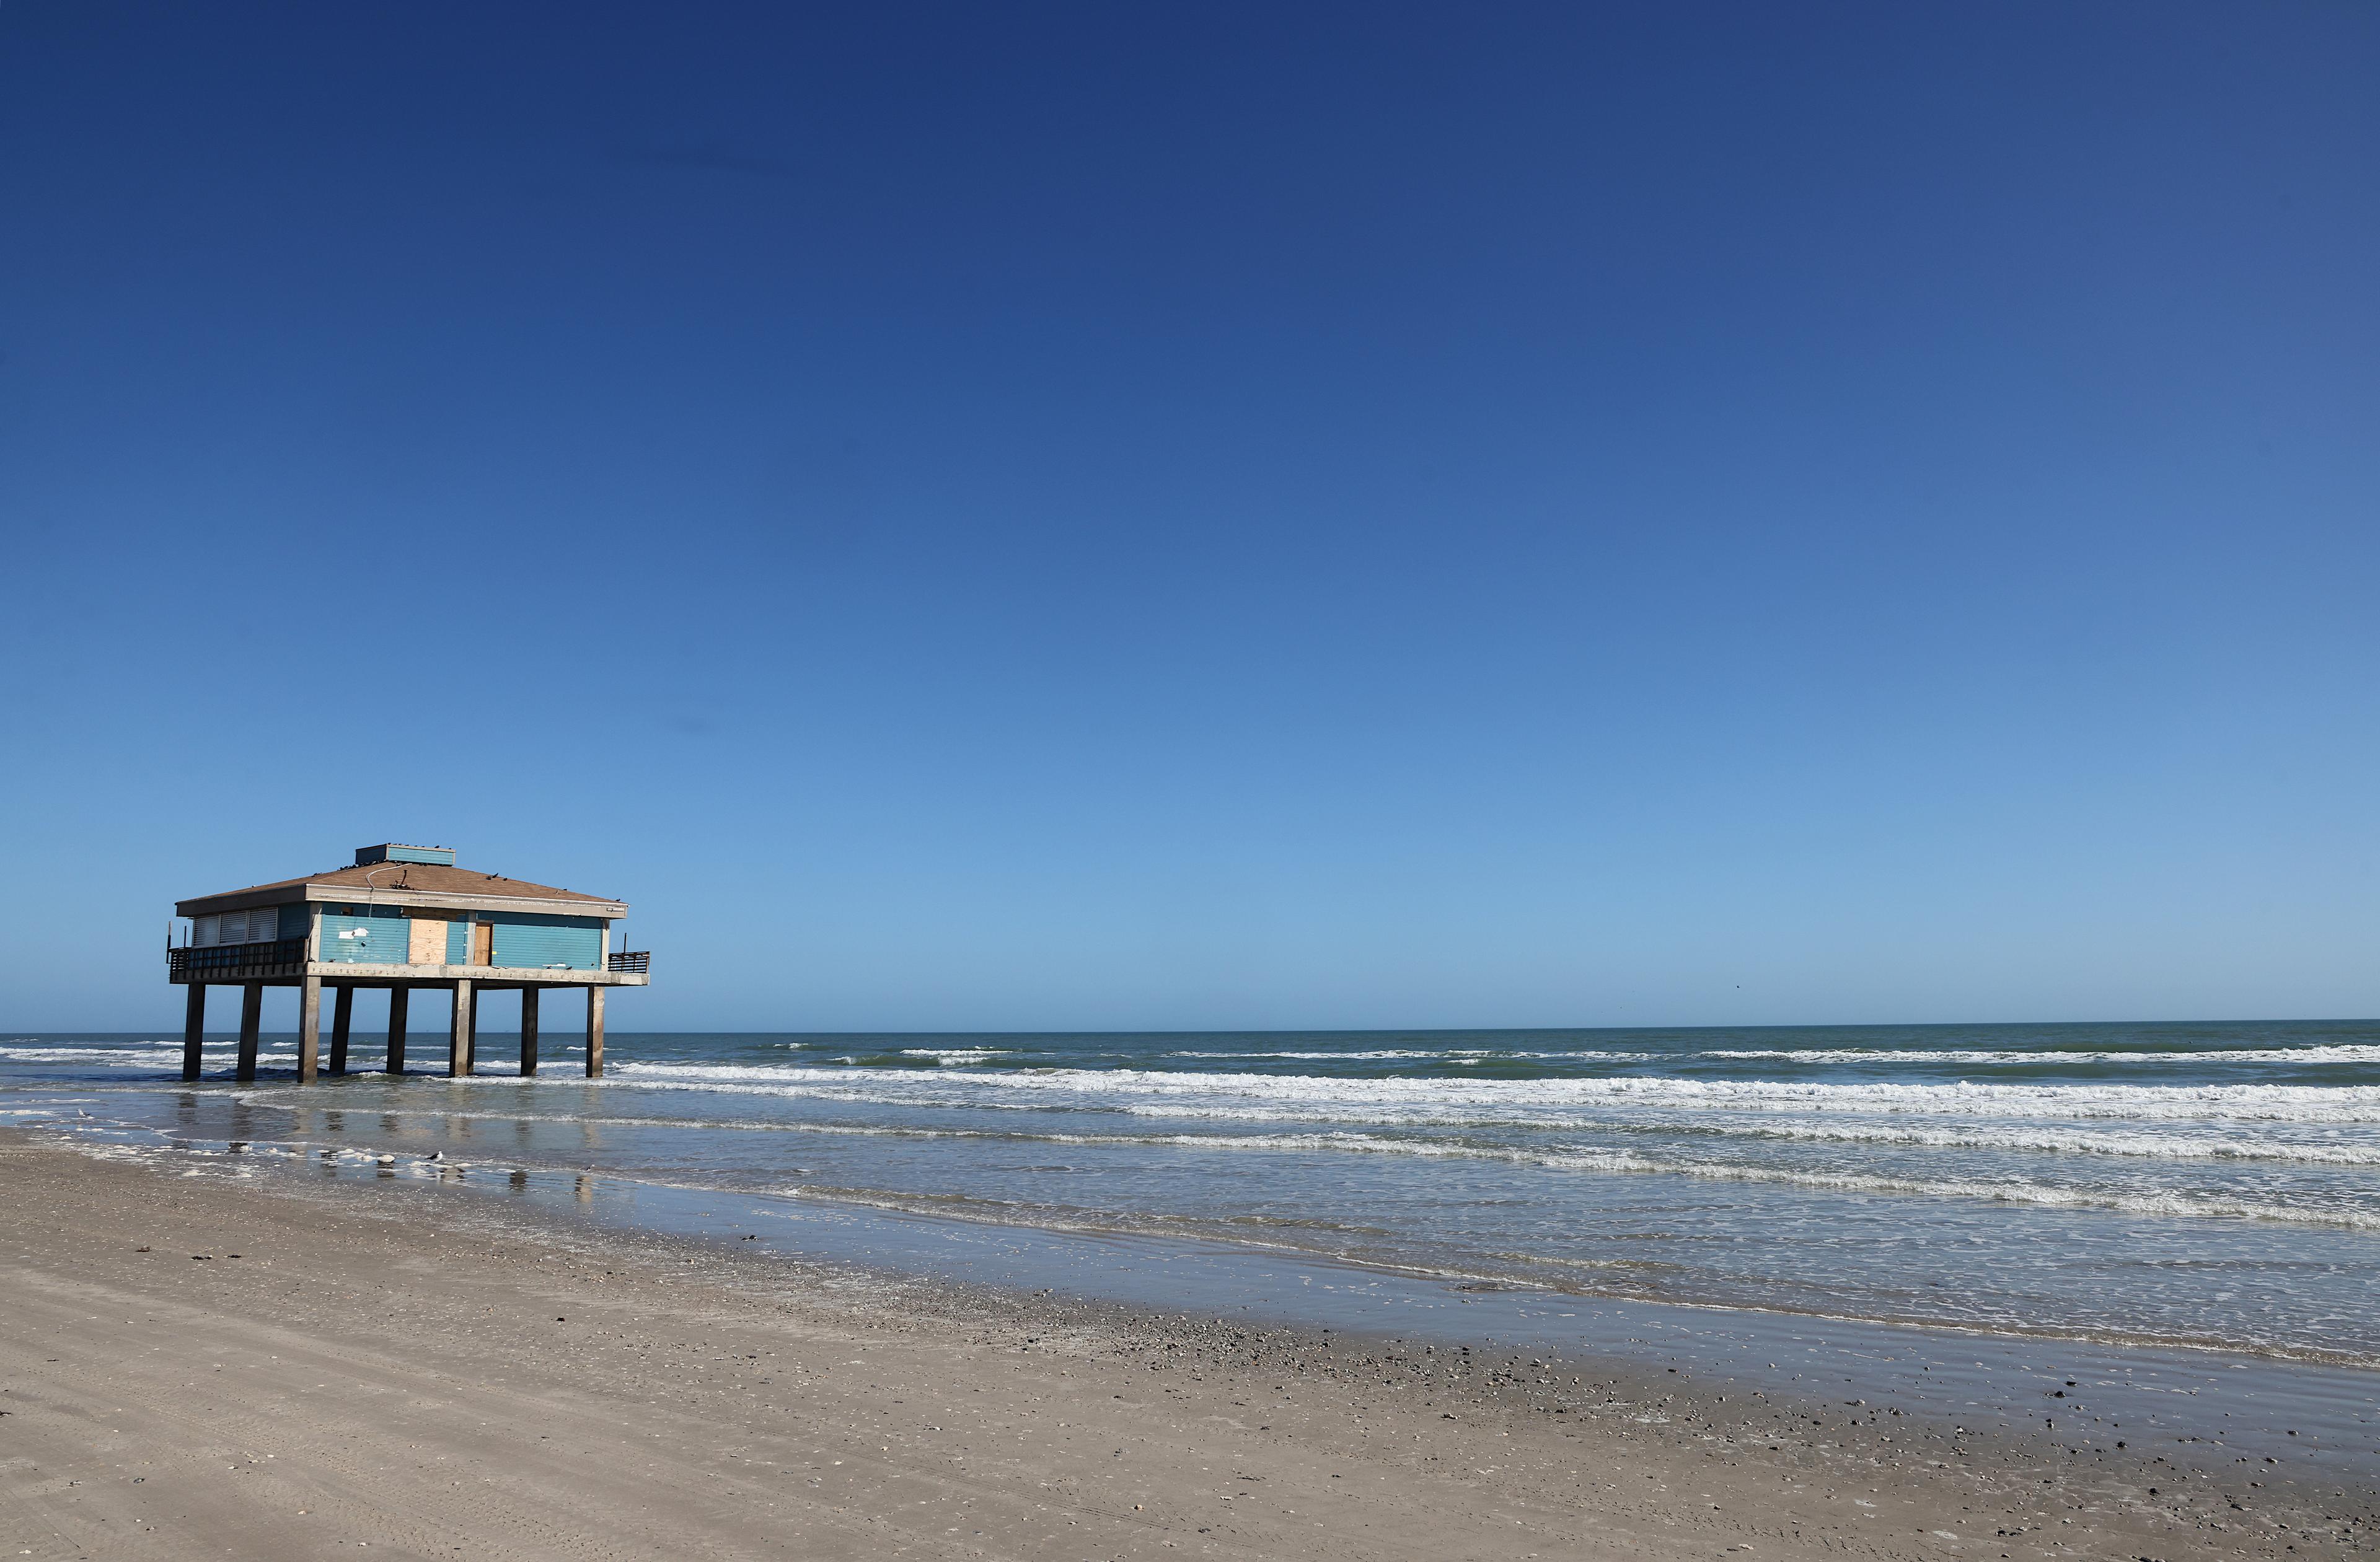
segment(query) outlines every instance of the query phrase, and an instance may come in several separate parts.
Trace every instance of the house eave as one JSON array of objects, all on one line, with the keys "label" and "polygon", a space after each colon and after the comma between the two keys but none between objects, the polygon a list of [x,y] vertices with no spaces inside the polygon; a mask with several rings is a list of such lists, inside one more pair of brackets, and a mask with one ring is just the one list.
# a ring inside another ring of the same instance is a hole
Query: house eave
[{"label": "house eave", "polygon": [[285,904],[310,903],[386,905],[430,911],[524,912],[612,920],[624,918],[628,911],[625,902],[510,895],[435,894],[382,888],[359,890],[356,886],[301,883],[193,899],[176,902],[176,915],[190,917]]}]

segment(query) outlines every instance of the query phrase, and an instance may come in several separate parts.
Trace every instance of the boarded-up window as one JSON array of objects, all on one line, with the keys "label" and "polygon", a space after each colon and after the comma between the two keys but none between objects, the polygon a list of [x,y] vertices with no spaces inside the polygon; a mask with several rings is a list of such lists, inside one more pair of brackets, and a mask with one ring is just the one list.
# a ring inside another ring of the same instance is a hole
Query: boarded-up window
[{"label": "boarded-up window", "polygon": [[413,964],[442,964],[446,963],[447,925],[444,921],[417,917],[410,920],[407,961]]}]

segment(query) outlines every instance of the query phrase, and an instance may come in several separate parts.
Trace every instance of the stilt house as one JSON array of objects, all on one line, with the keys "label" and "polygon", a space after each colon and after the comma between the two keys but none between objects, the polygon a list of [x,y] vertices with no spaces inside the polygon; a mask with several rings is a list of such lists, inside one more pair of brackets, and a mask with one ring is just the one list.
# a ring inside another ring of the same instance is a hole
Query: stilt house
[{"label": "stilt house", "polygon": [[647,986],[650,953],[610,951],[611,924],[626,914],[625,902],[459,867],[453,848],[388,844],[358,848],[352,866],[176,902],[176,914],[190,919],[187,941],[169,950],[169,980],[188,987],[183,1078],[198,1079],[207,987],[236,985],[244,992],[237,1077],[255,1077],[262,988],[274,985],[299,988],[298,1079],[309,1084],[317,1076],[322,993],[327,986],[334,996],[329,1072],[346,1072],[354,992],[360,987],[390,990],[387,1070],[404,1072],[409,996],[420,988],[451,994],[447,1073],[473,1073],[477,996],[489,989],[517,989],[521,995],[521,1072],[536,1073],[540,993],[551,988],[583,989],[586,1000],[586,1073],[598,1078],[603,1071],[604,996],[609,987]]}]

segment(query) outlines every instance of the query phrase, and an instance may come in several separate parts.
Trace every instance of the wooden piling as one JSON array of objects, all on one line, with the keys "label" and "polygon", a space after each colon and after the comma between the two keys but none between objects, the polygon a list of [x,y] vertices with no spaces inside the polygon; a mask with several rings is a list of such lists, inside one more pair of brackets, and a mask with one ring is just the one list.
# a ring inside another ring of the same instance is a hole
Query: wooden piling
[{"label": "wooden piling", "polygon": [[300,982],[298,1077],[300,1084],[314,1084],[319,1071],[319,1053],[322,981],[318,975],[307,975]]},{"label": "wooden piling", "polygon": [[403,1074],[406,1069],[406,1045],[410,987],[398,983],[391,988],[389,1014],[386,1072],[393,1074]]},{"label": "wooden piling", "polygon": [[454,985],[448,1066],[449,1077],[468,1076],[473,1072],[474,984],[468,979],[457,979]]},{"label": "wooden piling", "polygon": [[236,1078],[242,1083],[252,1082],[256,1076],[261,1002],[263,984],[257,982],[244,983]]},{"label": "wooden piling", "polygon": [[206,984],[193,980],[188,986],[186,995],[186,1019],[181,1077],[186,1081],[195,1081],[200,1077],[206,996]]},{"label": "wooden piling", "polygon": [[586,1075],[589,1078],[601,1078],[603,1071],[604,1019],[604,987],[589,986],[587,989],[586,1039]]},{"label": "wooden piling", "polygon": [[340,985],[335,990],[329,1072],[337,1075],[346,1074],[347,1068],[352,1012],[355,989],[351,985]]},{"label": "wooden piling", "polygon": [[519,1072],[524,1076],[534,1076],[538,1071],[540,988],[529,987],[521,990],[520,1050]]}]

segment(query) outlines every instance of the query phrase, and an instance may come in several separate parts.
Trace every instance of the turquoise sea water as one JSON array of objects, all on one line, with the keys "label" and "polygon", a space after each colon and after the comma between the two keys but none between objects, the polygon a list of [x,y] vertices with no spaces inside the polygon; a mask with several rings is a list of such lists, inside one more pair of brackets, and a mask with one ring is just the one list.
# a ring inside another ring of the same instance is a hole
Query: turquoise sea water
[{"label": "turquoise sea water", "polygon": [[[0,1119],[103,1137],[123,1153],[280,1155],[552,1173],[585,1171],[646,1184],[920,1211],[995,1224],[1205,1239],[1489,1285],[2117,1341],[2180,1343],[2370,1366],[2380,1357],[2380,1022],[1738,1029],[1013,1035],[614,1035],[607,1080],[581,1078],[576,1048],[548,1036],[542,1078],[514,1077],[505,1036],[482,1036],[480,1077],[357,1073],[301,1089],[289,1080],[289,1038],[270,1039],[257,1084],[230,1083],[228,1047],[211,1044],[207,1080],[181,1084],[176,1036],[20,1034],[0,1038]],[[415,1035],[416,1069],[443,1059],[443,1036]]]}]

